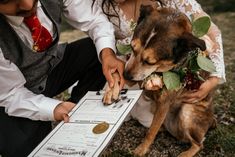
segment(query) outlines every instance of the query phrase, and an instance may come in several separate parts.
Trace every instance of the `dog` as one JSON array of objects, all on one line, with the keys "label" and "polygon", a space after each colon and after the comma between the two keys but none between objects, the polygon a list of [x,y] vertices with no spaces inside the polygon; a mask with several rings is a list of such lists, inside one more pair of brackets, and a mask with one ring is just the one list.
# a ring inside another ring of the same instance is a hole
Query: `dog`
[{"label": "dog", "polygon": [[[141,6],[140,16],[136,26],[131,44],[133,51],[129,59],[126,63],[124,73],[124,79],[135,82],[140,82],[144,80],[154,72],[160,73],[168,71],[176,67],[178,63],[185,59],[189,51],[199,48],[203,51],[207,49],[204,41],[196,37],[192,33],[192,28],[191,23],[185,15],[173,9],[165,8],[156,8],[152,6]],[[188,90],[182,89],[181,90],[175,91],[166,90],[163,92],[159,90],[155,90],[151,91],[145,90],[145,94],[153,100],[155,108],[153,121],[142,143],[133,151],[136,156],[143,156],[147,153],[159,130],[162,126],[175,137],[181,141],[190,143],[192,147],[178,155],[181,157],[192,157],[203,148],[203,141],[207,132],[211,127],[215,127],[216,122],[213,113],[212,96],[212,92],[204,99],[193,104],[187,103],[183,103],[182,98],[179,96]],[[107,93],[109,101],[112,97],[112,89],[108,89]],[[118,78],[114,76],[117,82]]]}]

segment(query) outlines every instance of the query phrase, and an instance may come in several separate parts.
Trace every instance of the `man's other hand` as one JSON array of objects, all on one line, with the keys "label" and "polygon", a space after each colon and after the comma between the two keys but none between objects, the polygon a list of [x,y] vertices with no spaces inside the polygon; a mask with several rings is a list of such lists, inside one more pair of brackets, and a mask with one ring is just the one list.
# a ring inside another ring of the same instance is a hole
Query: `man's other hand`
[{"label": "man's other hand", "polygon": [[69,118],[68,113],[72,110],[75,105],[74,103],[70,102],[63,102],[59,104],[59,106],[58,104],[54,110],[54,118],[56,121],[60,121],[63,120],[64,122],[68,122],[69,120]]}]

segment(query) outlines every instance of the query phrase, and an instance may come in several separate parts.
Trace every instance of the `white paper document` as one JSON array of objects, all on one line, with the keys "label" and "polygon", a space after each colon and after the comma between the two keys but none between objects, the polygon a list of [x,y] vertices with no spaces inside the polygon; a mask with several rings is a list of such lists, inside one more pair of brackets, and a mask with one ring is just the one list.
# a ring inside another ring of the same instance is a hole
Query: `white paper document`
[{"label": "white paper document", "polygon": [[[114,135],[117,131],[139,98],[143,90],[127,90],[120,95],[119,100],[108,106],[104,106],[102,102],[103,95],[103,91],[97,92],[88,92],[80,101],[69,114],[71,120],[67,123],[62,122],[57,125],[52,131],[31,153],[28,157],[97,157],[101,153],[111,140]],[[104,122],[108,123],[108,127],[106,131],[98,134],[93,132],[94,127]]]}]

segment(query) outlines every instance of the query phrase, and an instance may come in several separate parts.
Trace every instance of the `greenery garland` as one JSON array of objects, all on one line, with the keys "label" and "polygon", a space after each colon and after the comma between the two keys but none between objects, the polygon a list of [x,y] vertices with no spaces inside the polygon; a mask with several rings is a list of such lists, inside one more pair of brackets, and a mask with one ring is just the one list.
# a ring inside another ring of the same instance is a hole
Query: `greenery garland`
[{"label": "greenery garland", "polygon": [[[212,73],[216,71],[215,67],[213,63],[205,52],[201,51],[199,48],[195,50],[190,52],[186,59],[185,63],[177,69],[173,69],[173,70],[166,72],[163,73],[163,81],[165,85],[168,90],[172,90],[181,88],[182,86],[189,90],[191,90],[198,89],[202,83],[206,80],[210,73]],[[208,16],[204,16],[197,19],[192,22],[192,31],[193,35],[199,38],[200,37],[204,36],[208,31],[211,25],[211,21],[209,17]]]}]

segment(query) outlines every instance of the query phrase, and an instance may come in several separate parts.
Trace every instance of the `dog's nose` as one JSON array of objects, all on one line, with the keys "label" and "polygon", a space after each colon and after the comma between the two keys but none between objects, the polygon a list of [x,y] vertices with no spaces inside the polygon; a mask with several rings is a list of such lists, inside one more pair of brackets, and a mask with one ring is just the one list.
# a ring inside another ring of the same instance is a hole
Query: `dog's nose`
[{"label": "dog's nose", "polygon": [[128,80],[132,80],[133,78],[128,71],[124,71],[124,75],[123,73],[125,79]]}]

